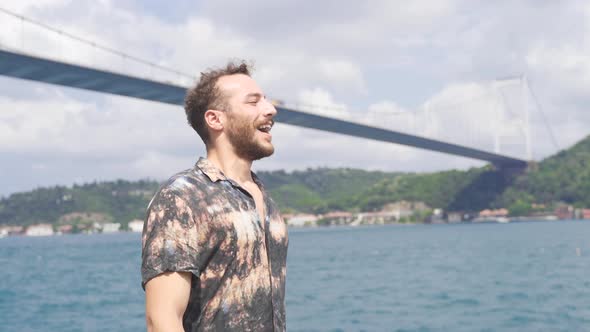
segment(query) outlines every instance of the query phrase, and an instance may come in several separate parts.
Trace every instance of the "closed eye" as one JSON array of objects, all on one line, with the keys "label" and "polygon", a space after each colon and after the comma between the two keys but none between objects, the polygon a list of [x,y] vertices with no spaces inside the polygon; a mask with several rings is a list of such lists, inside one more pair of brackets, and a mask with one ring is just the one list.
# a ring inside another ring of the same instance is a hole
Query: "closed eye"
[{"label": "closed eye", "polygon": [[258,93],[251,93],[245,96],[247,97],[243,100],[245,100],[247,104],[255,105],[264,97],[262,94]]}]

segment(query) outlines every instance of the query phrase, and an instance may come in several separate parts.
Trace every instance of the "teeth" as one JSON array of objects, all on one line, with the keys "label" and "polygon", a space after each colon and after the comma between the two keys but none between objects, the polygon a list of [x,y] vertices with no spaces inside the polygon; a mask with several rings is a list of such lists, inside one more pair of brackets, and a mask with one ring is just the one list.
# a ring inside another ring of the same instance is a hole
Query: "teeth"
[{"label": "teeth", "polygon": [[257,128],[261,129],[260,130],[266,131],[270,131],[272,127],[272,125],[270,124],[265,124],[267,125],[263,125]]}]

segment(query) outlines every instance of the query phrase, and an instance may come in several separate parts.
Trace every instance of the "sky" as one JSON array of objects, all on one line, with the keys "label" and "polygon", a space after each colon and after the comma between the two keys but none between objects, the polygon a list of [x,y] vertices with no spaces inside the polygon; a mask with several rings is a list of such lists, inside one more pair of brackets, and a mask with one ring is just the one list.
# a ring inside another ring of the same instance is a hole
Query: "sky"
[{"label": "sky", "polygon": [[[527,159],[527,122],[532,159],[541,160],[590,135],[590,92],[590,3],[586,1],[349,1],[172,1],[0,0],[0,7],[84,39],[179,71],[193,78],[207,68],[222,66],[230,59],[244,59],[254,64],[254,77],[269,97],[309,111]],[[197,134],[188,126],[182,107],[8,78],[0,76],[0,197],[39,187],[119,179],[154,179],[160,181],[183,169],[189,168],[206,152]],[[320,167],[346,167],[385,171],[426,172],[482,166],[480,161],[280,124],[273,127],[274,156],[254,163],[254,170],[297,170]],[[194,80],[148,66],[144,66],[28,24],[0,12],[0,47],[55,59],[190,86]]]}]

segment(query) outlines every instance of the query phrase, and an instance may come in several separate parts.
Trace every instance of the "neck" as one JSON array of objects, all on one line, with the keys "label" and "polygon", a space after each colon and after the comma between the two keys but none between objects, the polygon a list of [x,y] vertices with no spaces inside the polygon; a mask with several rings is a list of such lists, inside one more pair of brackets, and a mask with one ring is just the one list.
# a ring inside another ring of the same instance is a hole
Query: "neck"
[{"label": "neck", "polygon": [[207,159],[223,172],[225,176],[241,183],[253,181],[251,174],[252,161],[244,159],[239,157],[229,149],[223,149],[207,148]]}]

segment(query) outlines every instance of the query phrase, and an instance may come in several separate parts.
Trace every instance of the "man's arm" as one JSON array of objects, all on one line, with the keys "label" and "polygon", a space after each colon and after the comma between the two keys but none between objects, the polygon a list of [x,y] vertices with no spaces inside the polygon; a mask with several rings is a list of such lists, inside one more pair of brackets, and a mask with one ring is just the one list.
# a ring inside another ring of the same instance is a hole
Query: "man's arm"
[{"label": "man's arm", "polygon": [[182,320],[184,313],[188,304],[191,287],[191,273],[183,272],[168,272],[159,275],[148,281],[145,286],[146,300],[146,320],[148,332],[175,331],[184,332]]}]

